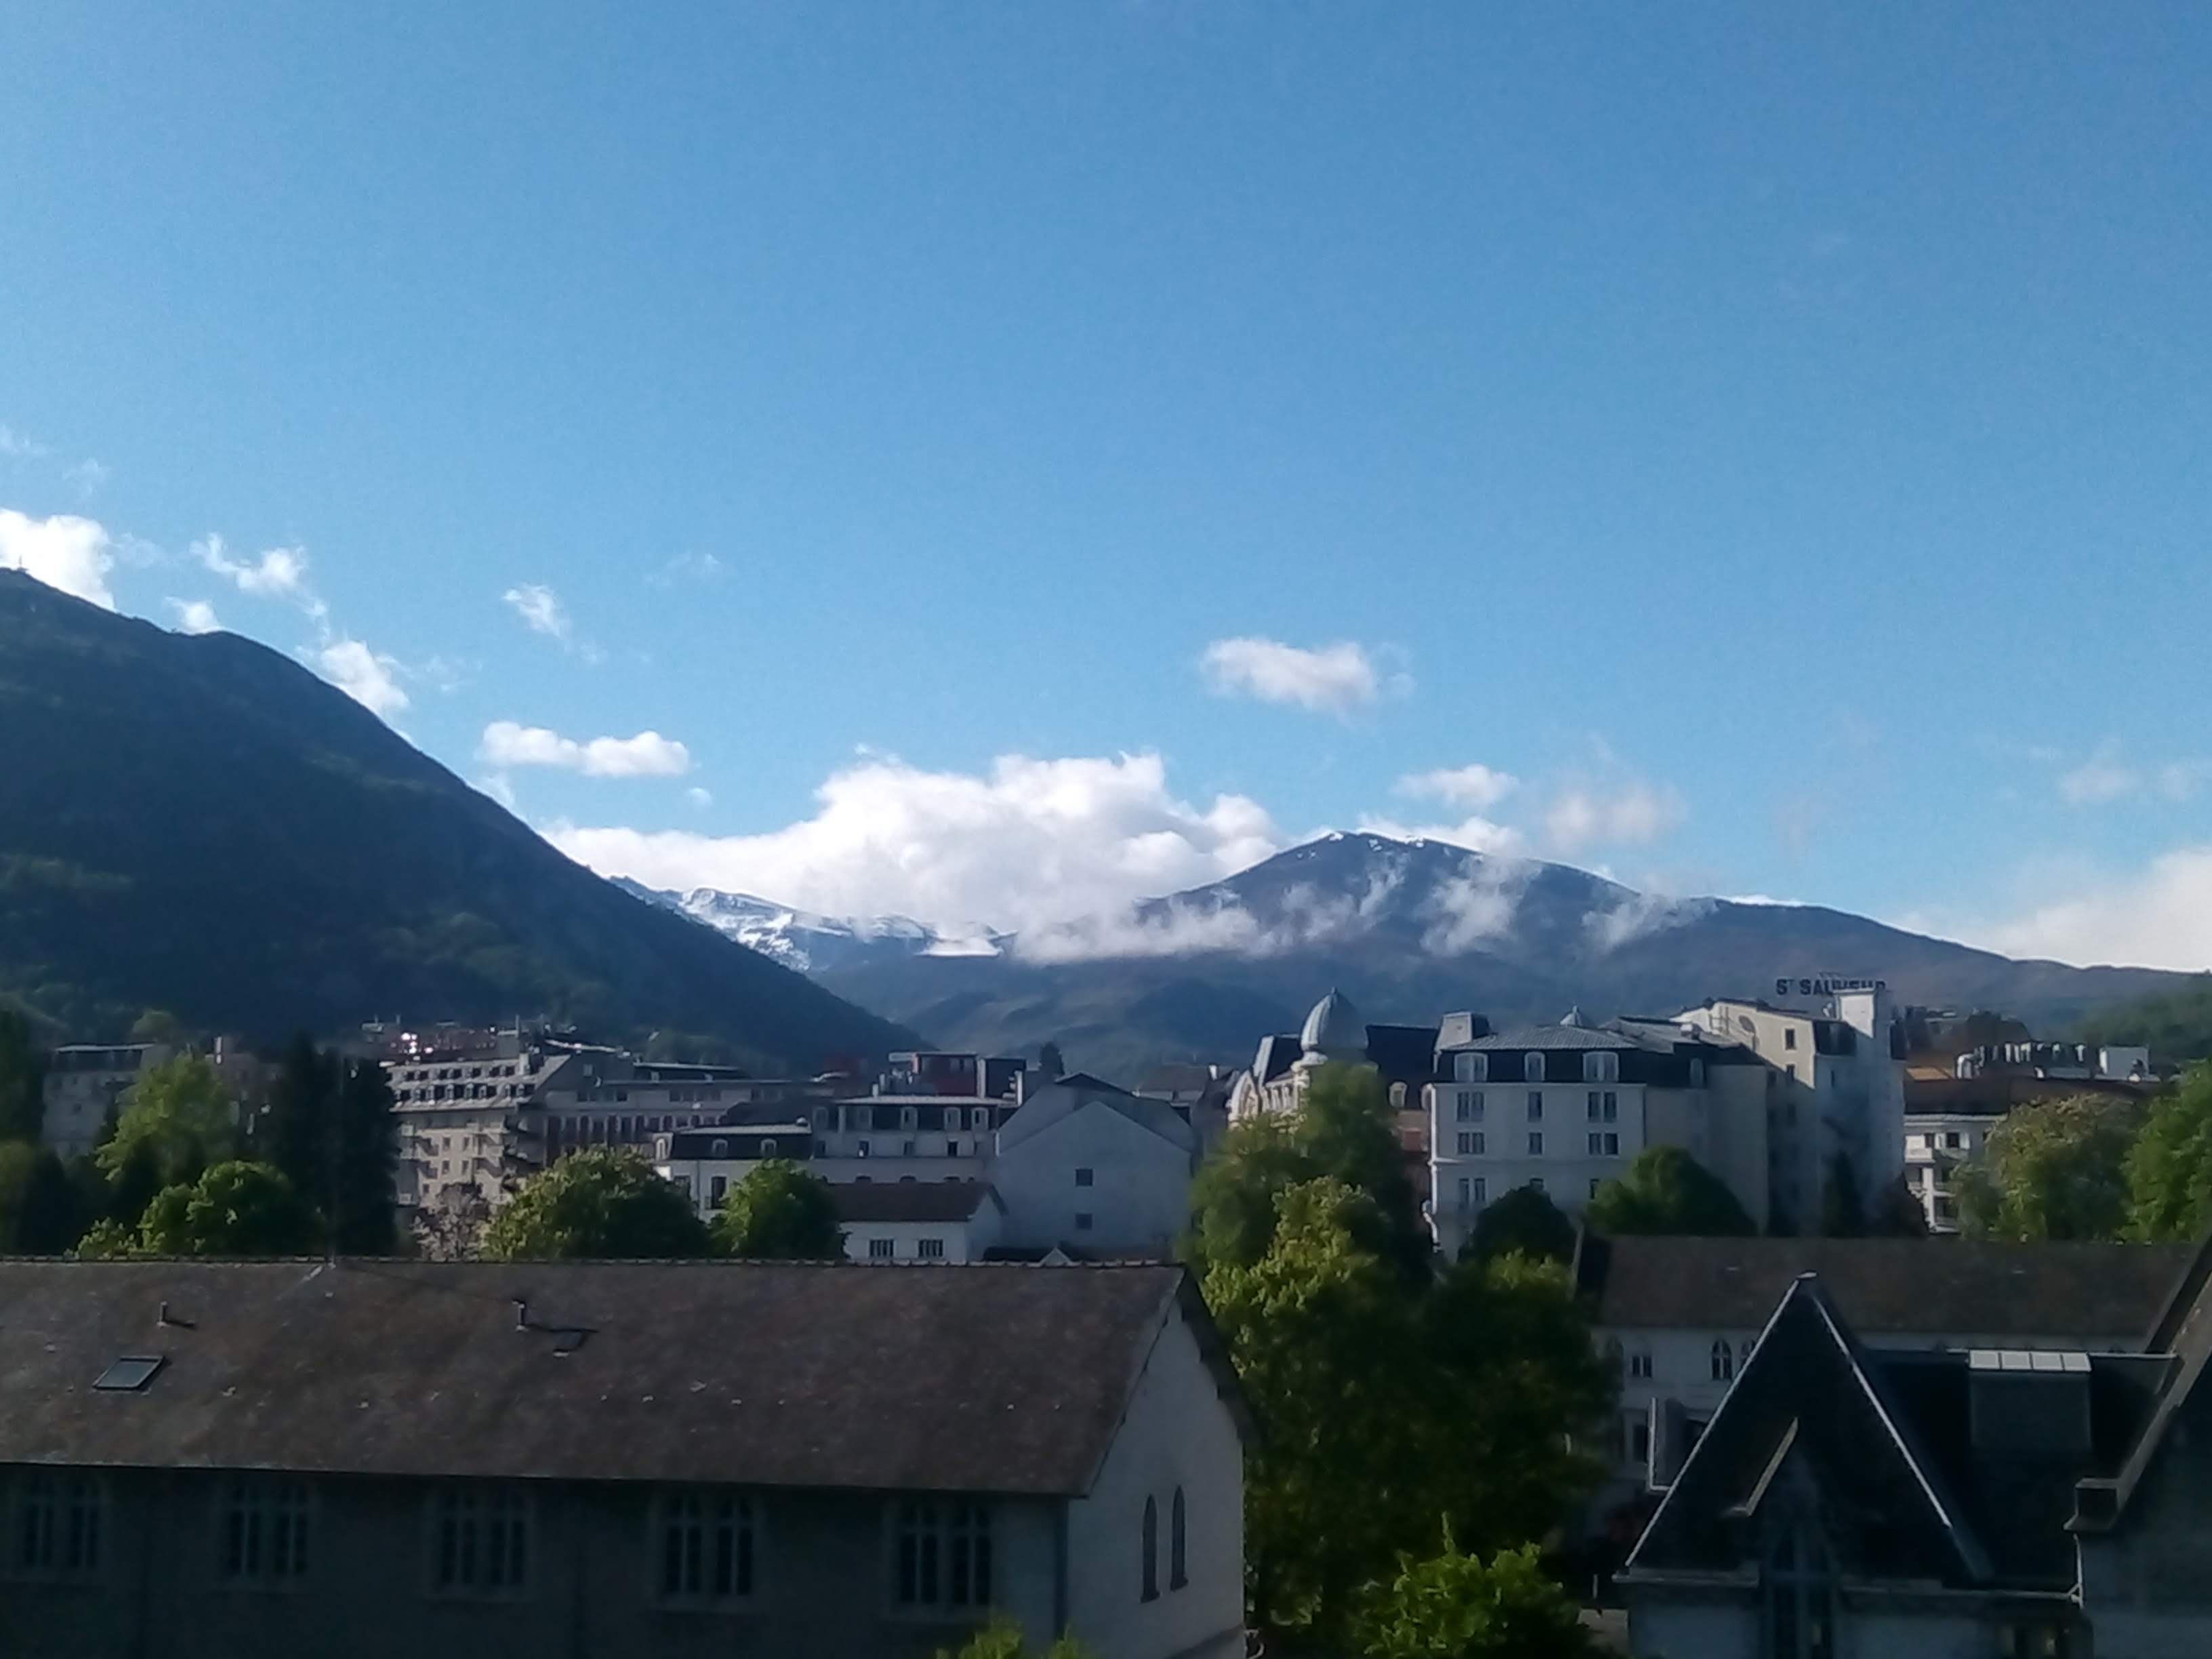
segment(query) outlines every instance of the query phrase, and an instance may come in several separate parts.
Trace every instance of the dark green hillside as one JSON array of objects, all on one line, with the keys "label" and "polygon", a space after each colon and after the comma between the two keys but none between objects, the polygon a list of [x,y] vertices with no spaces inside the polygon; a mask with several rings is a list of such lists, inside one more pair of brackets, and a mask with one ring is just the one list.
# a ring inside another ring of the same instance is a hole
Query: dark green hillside
[{"label": "dark green hillside", "polygon": [[368,712],[284,656],[234,635],[184,636],[94,608],[11,572],[0,572],[0,994],[77,1037],[113,1036],[147,1007],[170,1009],[192,1026],[272,1036],[301,1027],[329,1032],[375,1014],[484,1020],[543,1012],[616,1038],[664,1029],[705,1036],[761,1061],[809,1067],[830,1056],[878,1054],[913,1038],[744,947],[622,892],[565,858],[506,811],[414,749]]}]

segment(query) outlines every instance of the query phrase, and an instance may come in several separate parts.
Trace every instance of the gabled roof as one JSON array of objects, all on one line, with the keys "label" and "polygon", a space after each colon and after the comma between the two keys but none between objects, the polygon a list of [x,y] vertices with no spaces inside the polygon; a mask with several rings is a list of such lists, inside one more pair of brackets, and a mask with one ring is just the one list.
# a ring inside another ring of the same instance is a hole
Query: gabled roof
[{"label": "gabled roof", "polygon": [[[1217,1359],[1219,1345],[1187,1273],[1173,1266],[882,1268],[861,1264],[78,1261],[0,1261],[0,1463],[193,1468],[261,1468],[380,1475],[656,1481],[1047,1495],[1086,1491],[1126,1410],[1138,1371],[1166,1322],[1182,1316]],[[124,1356],[165,1360],[142,1391],[95,1391],[93,1380]],[[1233,1401],[1235,1380],[1221,1364],[1216,1383]]]},{"label": "gabled roof", "polygon": [[1084,1074],[1073,1074],[1038,1089],[1007,1118],[999,1132],[998,1149],[1002,1155],[1091,1103],[1105,1106],[1188,1152],[1197,1152],[1197,1132],[1170,1103],[1154,1097],[1137,1096]]},{"label": "gabled roof", "polygon": [[1576,1260],[1578,1289],[1594,1302],[1595,1323],[1608,1328],[1667,1328],[1720,1332],[1759,1328],[1797,1276],[1817,1272],[1825,1292],[1863,1337],[1936,1336],[2033,1339],[2073,1346],[2137,1345],[2157,1316],[2189,1256],[2187,1247],[2075,1243],[2016,1243],[1957,1239],[1601,1237],[1585,1233]]},{"label": "gabled roof", "polygon": [[1747,1522],[1754,1523],[1777,1472],[1787,1460],[1798,1460],[1822,1497],[1821,1518],[1828,1545],[1851,1577],[1976,1584],[1993,1577],[1990,1558],[1856,1342],[1812,1274],[1795,1280],[1782,1298],[1715,1417],[1672,1485],[1631,1558],[1629,1573],[1729,1571],[1745,1564]]},{"label": "gabled roof", "polygon": [[2110,1531],[2124,1524],[2130,1503],[2159,1461],[2176,1421],[2212,1367],[2212,1236],[2209,1236],[2187,1253],[2185,1265],[2149,1330],[2146,1346],[2153,1352],[2170,1356],[2172,1362],[2140,1433],[2111,1476],[2083,1480],[2077,1491],[2073,1530],[2089,1533]]},{"label": "gabled roof", "polygon": [[974,1181],[841,1182],[830,1185],[838,1221],[848,1224],[870,1224],[965,1222],[988,1205],[1004,1212],[1005,1206],[989,1183]]},{"label": "gabled roof", "polygon": [[1266,1084],[1284,1074],[1301,1055],[1296,1034],[1276,1034],[1261,1038],[1252,1070],[1256,1083]]}]

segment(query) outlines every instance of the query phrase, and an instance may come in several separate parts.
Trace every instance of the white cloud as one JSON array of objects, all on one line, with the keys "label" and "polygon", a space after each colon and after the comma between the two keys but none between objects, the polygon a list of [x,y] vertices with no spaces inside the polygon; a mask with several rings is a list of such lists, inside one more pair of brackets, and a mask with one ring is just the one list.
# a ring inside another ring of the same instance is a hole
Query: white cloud
[{"label": "white cloud", "polygon": [[399,665],[394,659],[376,653],[359,640],[340,635],[328,640],[308,653],[310,659],[322,675],[347,694],[386,720],[410,706],[410,699],[398,683]]},{"label": "white cloud", "polygon": [[2192,799],[2207,781],[2212,781],[2212,761],[2196,759],[2167,763],[2160,769],[2156,783],[2160,793],[2169,800],[2180,801]]},{"label": "white cloud", "polygon": [[571,637],[572,622],[561,599],[550,587],[541,584],[526,584],[506,590],[501,598],[518,614],[531,630],[566,644]]},{"label": "white cloud", "polygon": [[1476,814],[1455,823],[1409,824],[1385,816],[1364,814],[1357,821],[1359,830],[1398,840],[1440,842],[1481,853],[1510,855],[1524,851],[1528,838],[1519,830]]},{"label": "white cloud", "polygon": [[69,514],[35,520],[13,509],[0,509],[0,569],[17,569],[51,586],[112,611],[116,605],[107,578],[113,563],[113,548],[106,531],[96,521]]},{"label": "white cloud", "polygon": [[1435,920],[1424,933],[1422,946],[1433,955],[1456,956],[1510,933],[1520,899],[1536,866],[1522,860],[1487,859],[1438,885],[1429,903]]},{"label": "white cloud", "polygon": [[[702,886],[750,893],[826,915],[906,915],[951,929],[1043,927],[1070,917],[1126,913],[1133,901],[1217,881],[1279,851],[1283,841],[1266,811],[1245,796],[1221,795],[1202,808],[1171,794],[1158,754],[1103,757],[999,757],[984,775],[921,769],[893,758],[866,756],[823,784],[813,816],[766,835],[714,837],[688,831],[553,824],[547,836],[567,854],[605,875],[628,875],[651,886],[684,890]],[[1194,926],[1237,927],[1199,918]]]},{"label": "white cloud", "polygon": [[1246,695],[1265,702],[1297,705],[1312,711],[1345,714],[1375,702],[1382,692],[1382,679],[1365,647],[1353,642],[1340,642],[1311,650],[1264,638],[1242,637],[1214,641],[1203,653],[1200,662],[1212,690],[1220,696]]},{"label": "white cloud", "polygon": [[686,797],[695,807],[703,810],[713,806],[713,794],[705,787],[693,787],[686,790]]},{"label": "white cloud", "polygon": [[0,424],[0,457],[26,459],[41,459],[48,458],[52,453],[51,448],[29,435],[4,424]]},{"label": "white cloud", "polygon": [[1589,913],[1585,918],[1585,927],[1594,945],[1600,952],[1608,952],[1644,937],[1697,920],[1715,911],[1717,901],[1709,898],[1676,899],[1659,893],[1638,892],[1628,895],[1609,908]]},{"label": "white cloud", "polygon": [[510,779],[504,773],[492,772],[475,781],[477,789],[512,813],[518,811],[518,801]]},{"label": "white cloud", "polygon": [[2082,763],[2061,774],[2056,781],[2059,794],[2071,805],[2106,804],[2136,793],[2143,782],[2139,772],[2120,762],[2116,748],[2108,743]]},{"label": "white cloud", "polygon": [[726,568],[716,556],[709,552],[685,551],[674,556],[647,578],[652,586],[665,588],[684,581],[703,584],[719,580]]},{"label": "white cloud", "polygon": [[1433,799],[1481,814],[1496,806],[1519,787],[1519,780],[1511,775],[1477,763],[1455,769],[1442,769],[1401,776],[1394,786],[1395,793],[1416,799]]},{"label": "white cloud", "polygon": [[1686,818],[1686,807],[1675,790],[1635,779],[1613,786],[1571,782],[1553,798],[1546,816],[1546,829],[1552,844],[1570,854],[1591,846],[1648,843],[1677,827]]},{"label": "white cloud", "polygon": [[88,499],[101,489],[112,475],[111,469],[96,459],[86,458],[64,467],[63,476],[82,498]]},{"label": "white cloud", "polygon": [[2033,883],[2038,891],[2063,888],[2063,896],[2031,902],[2018,914],[1997,921],[1948,926],[1921,921],[1913,924],[2015,957],[2045,957],[2078,965],[2128,964],[2195,972],[2212,969],[2212,843],[2174,848],[2140,870],[2121,873],[2076,872],[2070,881],[2053,882],[2046,872]]},{"label": "white cloud", "polygon": [[191,545],[192,553],[210,571],[233,582],[240,590],[251,597],[291,601],[318,620],[325,615],[325,607],[307,583],[308,563],[304,550],[295,547],[278,547],[264,550],[256,560],[232,558],[221,535],[210,533]]},{"label": "white cloud", "polygon": [[512,721],[495,721],[484,729],[477,758],[496,768],[532,766],[557,768],[602,777],[674,776],[688,771],[692,763],[685,744],[648,730],[626,738],[602,737],[580,742],[543,727],[526,727]]},{"label": "white cloud", "polygon": [[177,630],[188,635],[204,635],[221,630],[222,626],[212,604],[204,600],[189,600],[171,598],[164,601],[175,617]]}]

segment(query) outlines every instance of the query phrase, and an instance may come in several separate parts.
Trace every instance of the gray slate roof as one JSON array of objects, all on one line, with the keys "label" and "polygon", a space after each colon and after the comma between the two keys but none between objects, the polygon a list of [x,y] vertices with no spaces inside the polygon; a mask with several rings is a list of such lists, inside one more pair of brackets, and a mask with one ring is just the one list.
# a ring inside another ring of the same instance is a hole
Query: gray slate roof
[{"label": "gray slate roof", "polygon": [[[917,1267],[898,1272],[860,1264],[70,1261],[0,1260],[0,1462],[286,1470],[387,1475],[665,1481],[1048,1495],[1084,1492],[1112,1440],[1145,1356],[1179,1304],[1212,1352],[1218,1343],[1185,1273],[1172,1266]],[[92,1382],[119,1356],[167,1359],[143,1392],[95,1392]],[[1222,1361],[1217,1377],[1233,1402],[1234,1382]]]},{"label": "gray slate roof", "polygon": [[833,1182],[830,1188],[840,1223],[953,1222],[969,1220],[983,1206],[1000,1202],[989,1184],[975,1181]]},{"label": "gray slate roof", "polygon": [[1759,1329],[1800,1274],[1813,1273],[1858,1336],[1873,1343],[1887,1335],[1966,1334],[2048,1338],[2079,1345],[2094,1337],[2128,1337],[2133,1346],[2145,1340],[2185,1269],[2191,1253],[2186,1246],[2089,1243],[2007,1243],[1966,1239],[1604,1237],[1585,1236],[1577,1262],[1578,1284],[1595,1302],[1595,1322],[1605,1326],[1729,1330]]}]

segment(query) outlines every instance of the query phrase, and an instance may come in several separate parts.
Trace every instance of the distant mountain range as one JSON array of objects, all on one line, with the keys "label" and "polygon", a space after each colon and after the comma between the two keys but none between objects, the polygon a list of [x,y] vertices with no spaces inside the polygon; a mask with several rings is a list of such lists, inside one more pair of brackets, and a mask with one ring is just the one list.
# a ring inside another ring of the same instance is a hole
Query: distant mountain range
[{"label": "distant mountain range", "polygon": [[612,1040],[641,1042],[653,1032],[780,1070],[912,1047],[915,1036],[857,1008],[804,976],[619,890],[563,856],[505,810],[422,754],[368,711],[286,657],[232,634],[186,636],[97,609],[14,572],[0,571],[0,1000],[26,1007],[55,1036],[114,1041],[143,1010],[166,1009],[196,1028],[281,1040],[296,1028],[329,1035],[370,1017],[483,1021],[544,1013]]},{"label": "distant mountain range", "polygon": [[2046,1030],[2069,1026],[2092,1010],[2188,984],[2193,977],[2146,969],[2021,962],[1821,907],[1656,897],[1565,865],[1489,857],[1443,843],[1341,833],[1292,848],[1224,881],[1103,915],[1038,930],[948,941],[914,921],[819,919],[767,902],[702,892],[654,896],[815,975],[824,984],[953,1048],[1030,1054],[1047,1038],[1060,1042],[1071,1064],[1124,1079],[1164,1059],[1246,1061],[1261,1035],[1295,1030],[1312,1002],[1332,985],[1342,988],[1372,1021],[1429,1023],[1448,1009],[1476,1009],[1498,1020],[1554,1018],[1576,1004],[1590,1014],[1673,1012],[1711,995],[1774,996],[1777,980],[1828,975],[1885,979],[1900,1003],[2004,1009]]}]

